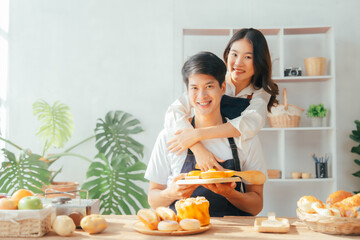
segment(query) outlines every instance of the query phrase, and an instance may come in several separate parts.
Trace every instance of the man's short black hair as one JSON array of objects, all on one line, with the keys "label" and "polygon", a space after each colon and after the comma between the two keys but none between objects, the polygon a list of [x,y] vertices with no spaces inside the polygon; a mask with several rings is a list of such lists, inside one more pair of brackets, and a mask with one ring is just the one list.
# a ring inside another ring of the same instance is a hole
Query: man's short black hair
[{"label": "man's short black hair", "polygon": [[220,88],[225,80],[226,73],[227,69],[223,61],[213,53],[204,51],[194,55],[187,60],[184,64],[182,70],[183,80],[188,88],[189,77],[196,74],[203,74],[213,76],[219,83]]}]

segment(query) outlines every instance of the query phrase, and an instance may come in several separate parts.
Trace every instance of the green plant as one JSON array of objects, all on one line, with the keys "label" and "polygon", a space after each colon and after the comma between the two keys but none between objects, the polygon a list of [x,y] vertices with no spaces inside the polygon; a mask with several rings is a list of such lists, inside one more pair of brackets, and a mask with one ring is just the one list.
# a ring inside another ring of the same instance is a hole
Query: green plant
[{"label": "green plant", "polygon": [[322,103],[321,103],[317,105],[315,104],[311,104],[308,109],[307,112],[308,117],[326,117],[327,111],[327,110]]},{"label": "green plant", "polygon": [[[353,130],[351,136],[350,134],[350,138],[358,143],[359,143],[359,145],[357,146],[352,147],[351,152],[360,155],[360,125],[360,121],[359,120],[355,120],[356,128],[356,130]],[[358,177],[360,178],[360,170],[352,174],[353,176]],[[356,159],[354,160],[355,164],[356,164],[360,166],[360,160]],[[355,191],[354,194],[360,193],[360,191]]]},{"label": "green plant", "polygon": [[73,122],[71,113],[69,107],[57,101],[52,106],[43,100],[38,100],[33,105],[33,113],[40,122],[40,126],[39,130],[36,134],[42,142],[43,147],[42,154],[35,154],[29,149],[25,149],[7,139],[0,137],[0,139],[19,151],[18,157],[12,152],[6,149],[2,149],[5,159],[0,168],[0,192],[4,192],[11,194],[17,190],[22,188],[29,189],[36,193],[42,193],[43,185],[48,186],[59,172],[61,168],[53,174],[49,171],[49,166],[62,156],[76,156],[91,162],[91,160],[78,154],[71,153],[70,151],[80,144],[94,137],[93,136],[59,153],[51,154],[46,154],[50,149],[54,150],[63,148],[65,144],[72,135],[73,127]]},{"label": "green plant", "polygon": [[142,207],[148,207],[147,199],[147,195],[141,187],[137,186],[136,181],[140,181],[147,182],[144,178],[144,172],[146,165],[138,159],[143,158],[143,145],[132,138],[128,135],[139,133],[143,131],[138,120],[131,115],[121,111],[107,112],[104,120],[99,118],[95,128],[96,146],[99,152],[96,157],[97,161],[92,162],[87,172],[87,179],[81,187],[89,191],[89,197],[95,199],[100,199],[102,214],[131,214],[133,209],[135,213]]}]

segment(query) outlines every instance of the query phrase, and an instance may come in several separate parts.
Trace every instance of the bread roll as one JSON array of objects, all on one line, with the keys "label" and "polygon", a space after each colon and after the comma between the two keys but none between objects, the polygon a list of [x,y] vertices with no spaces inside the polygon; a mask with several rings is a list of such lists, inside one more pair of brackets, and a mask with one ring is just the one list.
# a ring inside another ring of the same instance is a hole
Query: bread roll
[{"label": "bread roll", "polygon": [[156,211],[152,209],[140,209],[137,214],[138,218],[150,229],[152,230],[156,230],[160,221],[160,217],[156,214]]},{"label": "bread roll", "polygon": [[157,215],[160,217],[160,220],[171,220],[176,221],[177,218],[175,212],[171,209],[167,207],[158,207],[156,210]]},{"label": "bread roll", "polygon": [[297,205],[301,210],[306,212],[309,213],[316,213],[316,211],[312,208],[312,204],[316,202],[318,202],[321,204],[318,206],[323,206],[324,204],[318,199],[312,196],[302,196],[297,203]]},{"label": "bread roll", "polygon": [[208,171],[202,172],[201,173],[201,178],[204,179],[221,178],[226,178],[231,177],[235,174],[234,173],[233,171],[218,171],[214,169],[209,169]]},{"label": "bread roll", "polygon": [[326,203],[329,207],[337,202],[342,201],[342,200],[352,196],[354,195],[350,192],[348,192],[341,190],[339,190],[329,195],[326,201]]},{"label": "bread roll", "polygon": [[163,220],[165,221],[160,221],[158,225],[158,229],[159,231],[170,232],[178,230],[179,226],[178,222],[171,220]]},{"label": "bread roll", "polygon": [[325,205],[319,202],[314,202],[312,205],[312,209],[317,213],[320,215],[325,216],[334,216],[334,212],[331,210],[327,208],[326,207]]},{"label": "bread roll", "polygon": [[196,219],[184,219],[182,220],[181,220],[179,224],[182,229],[187,230],[195,230],[200,228],[200,221]]}]

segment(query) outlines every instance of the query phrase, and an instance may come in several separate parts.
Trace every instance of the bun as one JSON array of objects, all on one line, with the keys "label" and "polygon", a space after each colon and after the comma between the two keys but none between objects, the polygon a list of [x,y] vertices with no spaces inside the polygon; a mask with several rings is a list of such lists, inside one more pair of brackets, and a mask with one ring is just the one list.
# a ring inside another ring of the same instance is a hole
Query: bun
[{"label": "bun", "polygon": [[325,216],[334,216],[334,212],[330,209],[326,208],[325,205],[319,202],[314,202],[312,205],[312,209],[317,213],[320,215]]},{"label": "bun", "polygon": [[169,232],[178,230],[179,226],[178,222],[171,220],[166,220],[159,222],[158,226],[158,230],[160,231]]},{"label": "bun", "polygon": [[338,208],[339,209],[342,216],[345,217],[359,217],[360,219],[360,209],[359,211],[360,203],[360,194],[357,194],[350,197],[346,198],[341,201],[335,203],[332,207]]},{"label": "bun", "polygon": [[160,220],[171,220],[176,221],[177,219],[175,212],[171,209],[167,207],[159,207],[156,209],[156,213],[160,218]]},{"label": "bun", "polygon": [[348,192],[341,190],[339,190],[329,195],[326,201],[326,204],[330,206],[349,197],[353,196],[354,195],[350,192]]},{"label": "bun", "polygon": [[155,210],[151,209],[140,209],[137,214],[138,218],[150,229],[152,230],[156,230],[160,221],[160,219]]},{"label": "bun", "polygon": [[315,213],[317,212],[313,209],[312,204],[317,202],[321,205],[318,205],[318,207],[324,207],[324,204],[318,199],[312,196],[302,196],[297,203],[297,205],[301,210],[306,212],[309,213]]},{"label": "bun", "polygon": [[180,221],[184,219],[195,219],[199,220],[201,225],[208,225],[210,222],[209,205],[210,205],[208,200],[204,197],[199,196],[195,198],[189,198],[180,200],[175,203],[175,207],[178,215],[178,220]]},{"label": "bun", "polygon": [[195,230],[200,228],[200,221],[196,219],[184,219],[182,220],[181,220],[179,224],[182,229],[187,230]]},{"label": "bun", "polygon": [[235,174],[234,173],[233,171],[217,171],[214,169],[209,169],[208,171],[202,172],[201,173],[201,178],[203,179],[220,178],[226,178],[231,177]]}]

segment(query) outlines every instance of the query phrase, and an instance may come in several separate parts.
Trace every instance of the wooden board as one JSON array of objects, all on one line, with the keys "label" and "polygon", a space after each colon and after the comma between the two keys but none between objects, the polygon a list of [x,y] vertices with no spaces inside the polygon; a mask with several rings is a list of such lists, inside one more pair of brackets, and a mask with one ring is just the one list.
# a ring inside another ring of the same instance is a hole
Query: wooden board
[{"label": "wooden board", "polygon": [[206,231],[212,227],[211,222],[210,224],[205,226],[201,226],[199,229],[193,230],[179,230],[170,232],[166,232],[157,230],[151,230],[145,226],[145,224],[140,221],[137,221],[133,226],[134,230],[135,230],[138,232],[149,235],[157,235],[174,236],[178,236],[196,234],[201,233]]},{"label": "wooden board", "polygon": [[178,180],[176,183],[179,185],[184,185],[201,184],[205,184],[220,183],[235,182],[239,182],[242,180],[238,177],[232,177],[228,178],[221,178],[203,179],[196,179],[182,180]]}]

